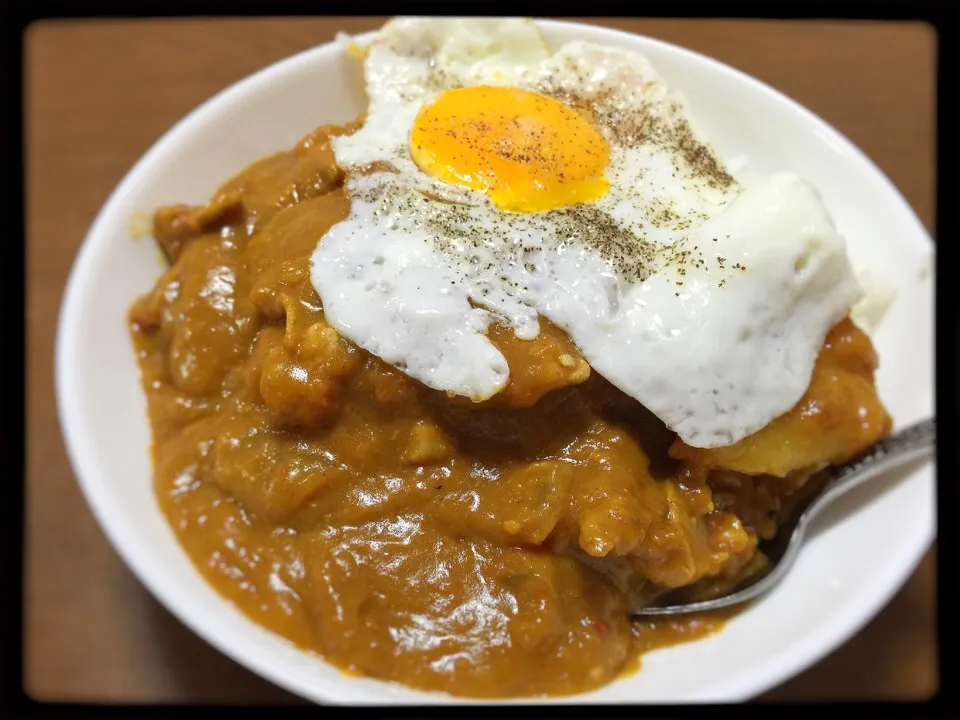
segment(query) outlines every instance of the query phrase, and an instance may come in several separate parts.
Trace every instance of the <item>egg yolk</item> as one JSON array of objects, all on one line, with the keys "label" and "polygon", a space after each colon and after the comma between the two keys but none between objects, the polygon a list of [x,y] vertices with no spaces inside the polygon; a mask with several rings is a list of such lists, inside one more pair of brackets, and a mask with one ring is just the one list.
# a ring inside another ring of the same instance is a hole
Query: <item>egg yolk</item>
[{"label": "egg yolk", "polygon": [[418,112],[411,134],[411,152],[414,160],[423,171],[445,182],[459,184],[484,192],[499,209],[512,212],[537,212],[595,200],[608,191],[609,183],[602,174],[609,162],[610,148],[603,136],[576,110],[552,98],[520,89],[496,86],[475,86],[445,91]]}]

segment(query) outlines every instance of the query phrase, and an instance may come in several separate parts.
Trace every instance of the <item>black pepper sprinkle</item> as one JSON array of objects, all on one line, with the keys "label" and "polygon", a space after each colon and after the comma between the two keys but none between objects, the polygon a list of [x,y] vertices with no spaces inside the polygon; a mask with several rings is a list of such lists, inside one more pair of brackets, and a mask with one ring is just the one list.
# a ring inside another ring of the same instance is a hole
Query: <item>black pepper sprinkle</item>
[{"label": "black pepper sprinkle", "polygon": [[709,148],[697,140],[688,122],[682,115],[682,108],[675,102],[668,107],[672,114],[662,115],[654,104],[649,102],[637,107],[620,107],[611,89],[606,89],[593,93],[573,92],[557,84],[554,79],[549,78],[540,83],[539,91],[579,110],[588,112],[597,125],[607,130],[615,142],[624,145],[654,144],[671,153],[671,161],[677,168],[676,157],[682,158],[691,176],[705,181],[708,186],[719,189],[725,189],[735,184],[735,180],[722,166]]},{"label": "black pepper sprinkle", "polygon": [[[613,138],[628,138],[635,143],[654,143],[669,152],[674,174],[683,171],[677,159],[684,161],[688,174],[707,180],[708,186],[725,187],[735,182],[719,165],[708,148],[696,141],[686,120],[662,114],[652,105],[626,110],[615,107],[616,99],[608,89],[589,96],[575,96],[560,87],[545,87],[541,91],[586,112]],[[594,249],[613,265],[618,274],[629,280],[641,281],[650,276],[655,259],[662,257],[681,266],[692,260],[690,251],[660,246],[622,228],[609,216],[589,204],[545,213],[547,221],[563,228],[559,236]],[[422,224],[442,252],[463,255],[465,247],[485,247],[499,253],[508,249],[498,246],[501,240],[488,229],[476,227],[469,212],[448,202],[441,212],[430,214]],[[521,147],[497,147],[498,153],[527,162],[541,162],[548,166],[556,163],[542,154],[540,146],[534,145]],[[669,205],[661,203],[661,207],[655,209],[655,221],[665,224],[681,219]],[[479,121],[472,124],[481,135],[490,131],[489,124]],[[683,231],[692,227],[691,219],[683,219],[675,227]],[[703,259],[695,259],[692,265],[697,268],[704,266]],[[442,73],[436,72],[430,79],[442,80]],[[493,270],[494,263],[486,263],[485,270]],[[524,247],[521,251],[525,254],[535,249]],[[512,228],[516,224],[511,220],[507,224]],[[678,274],[685,275],[685,269],[681,268]],[[564,247],[565,243],[559,242],[556,247]],[[474,266],[480,261],[471,259]]]}]

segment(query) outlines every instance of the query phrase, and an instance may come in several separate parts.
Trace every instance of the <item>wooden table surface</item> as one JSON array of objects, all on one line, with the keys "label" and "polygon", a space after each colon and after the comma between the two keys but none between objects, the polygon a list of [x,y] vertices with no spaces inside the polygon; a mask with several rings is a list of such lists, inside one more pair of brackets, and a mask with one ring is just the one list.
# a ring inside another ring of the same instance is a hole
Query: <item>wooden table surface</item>
[{"label": "wooden table surface", "polygon": [[[35,699],[81,701],[275,703],[299,701],[254,676],[201,641],[157,604],[119,560],[88,512],[63,448],[55,407],[53,360],[56,318],[66,277],[85,233],[109,193],[143,152],[182,116],[217,91],[276,60],[332,39],[336,31],[360,32],[380,25],[381,18],[281,18],[47,22],[31,26],[25,39],[27,199],[28,451],[24,669],[26,689]],[[935,35],[923,25],[827,22],[603,19],[596,22],[654,36],[706,53],[773,85],[820,115],[864,150],[892,179],[930,230],[934,219]],[[907,585],[871,624],[827,658],[765,696],[770,699],[917,698],[929,696],[937,687],[933,557],[929,553]]]}]

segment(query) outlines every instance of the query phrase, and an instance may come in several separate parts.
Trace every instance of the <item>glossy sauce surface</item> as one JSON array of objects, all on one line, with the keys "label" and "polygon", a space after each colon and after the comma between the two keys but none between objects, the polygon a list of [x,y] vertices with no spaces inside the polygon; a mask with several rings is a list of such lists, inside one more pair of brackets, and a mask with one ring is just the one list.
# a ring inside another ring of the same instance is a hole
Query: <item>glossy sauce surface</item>
[{"label": "glossy sauce surface", "polygon": [[858,452],[889,431],[890,423],[873,389],[874,354],[868,338],[845,319],[829,335],[809,390],[798,406],[757,434],[727,448],[700,450],[684,445],[646,410],[591,371],[569,337],[543,320],[536,340],[520,340],[496,325],[489,335],[510,366],[511,379],[504,391],[482,404],[432,391],[341,338],[327,322],[309,279],[308,260],[319,238],[350,210],[328,137],[345,129],[322,127],[292,150],[261,160],[225,184],[206,207],[164,207],[155,214],[154,235],[172,264],[153,289],[133,306],[130,317],[154,434],[157,500],[187,552],[210,583],[254,620],[347,670],[459,695],[493,697],[576,693],[598,687],[635,668],[642,651],[697,638],[721,628],[723,616],[629,622],[628,594],[651,598],[667,589],[727,582],[757,565],[757,541],[770,536],[815,469]]}]

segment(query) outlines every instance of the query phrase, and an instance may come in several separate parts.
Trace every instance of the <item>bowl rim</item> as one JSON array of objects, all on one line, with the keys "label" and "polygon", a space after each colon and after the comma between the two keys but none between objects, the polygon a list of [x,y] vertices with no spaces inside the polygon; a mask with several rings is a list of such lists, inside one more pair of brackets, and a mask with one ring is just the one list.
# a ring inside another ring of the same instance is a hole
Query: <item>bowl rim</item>
[{"label": "bowl rim", "polygon": [[[181,118],[150,146],[112,191],[94,219],[73,262],[59,309],[55,351],[55,393],[60,426],[68,456],[82,493],[103,534],[133,574],[172,615],[218,651],[277,686],[315,703],[348,701],[337,689],[325,686],[320,690],[290,678],[280,666],[273,666],[235,647],[231,640],[205,628],[190,611],[190,600],[161,584],[149,564],[129,549],[112,517],[116,516],[105,494],[98,487],[98,466],[77,438],[73,407],[66,391],[72,384],[66,350],[71,329],[78,319],[72,309],[84,289],[82,281],[98,250],[98,239],[106,234],[120,201],[135,188],[151,166],[217,106],[259,88],[272,77],[311,62],[322,53],[343,51],[337,37],[331,41],[306,49],[253,72],[214,94]],[[748,700],[796,675],[840,646],[867,624],[904,584],[936,537],[935,519],[922,535],[902,544],[896,562],[885,564],[890,570],[874,575],[877,590],[862,605],[819,625],[819,631],[800,642],[791,656],[781,662],[761,664],[732,691],[714,693],[714,699],[727,703]],[[916,213],[886,174],[855,144],[819,116],[775,88],[734,67],[692,49],[646,35],[592,24],[535,17],[534,21],[540,28],[590,33],[654,47],[704,66],[709,73],[722,74],[771,98],[841,148],[881,184],[884,192],[896,206],[894,211],[915,228],[915,236],[924,238],[932,250],[934,243]],[[579,701],[577,696],[553,698],[505,698],[491,703],[549,704]],[[425,701],[464,703],[487,702],[404,687],[420,694]],[[351,36],[361,44],[375,36],[376,30]],[[321,655],[305,651],[325,662]],[[231,602],[217,593],[224,604]]]}]

